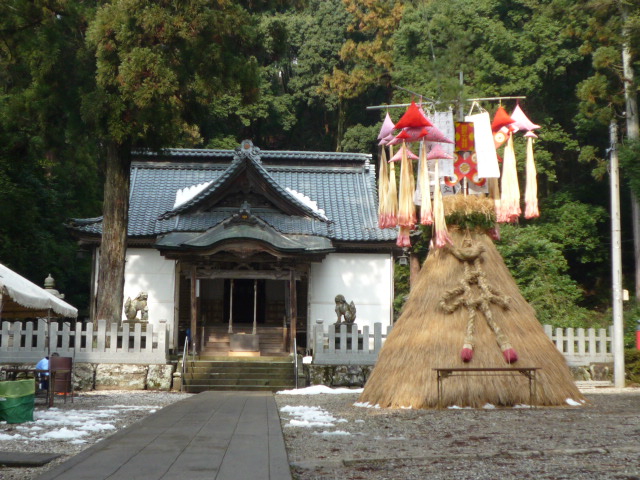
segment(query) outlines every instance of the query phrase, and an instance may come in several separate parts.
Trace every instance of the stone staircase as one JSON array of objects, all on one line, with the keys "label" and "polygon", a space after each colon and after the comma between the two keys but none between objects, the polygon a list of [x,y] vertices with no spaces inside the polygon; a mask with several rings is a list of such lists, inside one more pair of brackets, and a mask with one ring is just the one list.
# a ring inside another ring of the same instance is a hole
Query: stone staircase
[{"label": "stone staircase", "polygon": [[185,392],[194,393],[211,390],[275,391],[295,388],[295,379],[293,359],[289,357],[270,357],[266,356],[254,357],[200,356],[195,359],[187,358],[185,375],[182,381]]},{"label": "stone staircase", "polygon": [[[259,336],[259,342],[260,356],[285,356],[289,353],[285,350],[284,327],[272,326],[257,326],[257,333]],[[227,324],[215,326],[205,327],[204,338],[205,342],[202,355],[207,356],[228,356],[230,351],[230,342]],[[250,334],[252,331],[252,325],[242,324],[237,324],[233,326],[234,333],[241,333]]]}]

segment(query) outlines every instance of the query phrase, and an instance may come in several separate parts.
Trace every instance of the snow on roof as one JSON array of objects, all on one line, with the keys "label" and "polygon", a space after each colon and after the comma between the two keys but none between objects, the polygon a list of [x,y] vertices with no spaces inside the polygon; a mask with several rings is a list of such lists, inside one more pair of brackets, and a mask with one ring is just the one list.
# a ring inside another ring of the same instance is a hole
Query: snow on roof
[{"label": "snow on roof", "polygon": [[290,188],[286,187],[286,191],[293,196],[299,201],[306,206],[322,217],[326,220],[328,220],[324,210],[319,208],[317,202],[312,200],[305,195]]},{"label": "snow on roof", "polygon": [[212,184],[214,180],[207,182],[177,190],[176,194],[176,198],[174,203],[173,208],[174,209],[183,204],[189,201]]}]

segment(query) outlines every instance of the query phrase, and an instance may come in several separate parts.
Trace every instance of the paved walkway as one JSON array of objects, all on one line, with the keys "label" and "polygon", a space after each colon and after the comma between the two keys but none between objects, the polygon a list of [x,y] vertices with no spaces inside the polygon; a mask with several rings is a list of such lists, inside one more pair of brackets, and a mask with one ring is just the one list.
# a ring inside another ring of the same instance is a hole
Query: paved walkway
[{"label": "paved walkway", "polygon": [[39,480],[57,479],[72,480],[134,480],[170,479],[190,480],[211,479],[220,480],[291,480],[289,465],[276,404],[272,394],[268,392],[205,392],[166,407],[135,424],[103,440],[41,476]]}]

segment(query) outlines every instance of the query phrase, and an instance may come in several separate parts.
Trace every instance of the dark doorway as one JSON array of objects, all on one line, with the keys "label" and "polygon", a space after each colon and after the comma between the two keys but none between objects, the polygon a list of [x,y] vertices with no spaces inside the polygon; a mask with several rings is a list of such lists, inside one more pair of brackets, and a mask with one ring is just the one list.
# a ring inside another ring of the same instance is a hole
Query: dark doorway
[{"label": "dark doorway", "polygon": [[[252,324],[254,313],[254,279],[234,279],[233,296],[233,323],[245,323]],[[256,315],[258,324],[265,324],[265,289],[263,280],[257,280],[257,306]],[[224,318],[228,320],[230,312],[229,309],[230,303],[231,279],[226,279],[224,283]]]}]

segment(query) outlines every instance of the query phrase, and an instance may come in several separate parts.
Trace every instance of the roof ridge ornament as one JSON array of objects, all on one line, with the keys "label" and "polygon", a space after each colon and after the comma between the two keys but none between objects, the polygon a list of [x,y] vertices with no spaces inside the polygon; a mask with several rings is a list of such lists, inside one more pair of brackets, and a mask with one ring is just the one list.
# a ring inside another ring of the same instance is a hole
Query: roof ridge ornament
[{"label": "roof ridge ornament", "polygon": [[228,219],[223,222],[224,228],[229,228],[235,225],[242,224],[248,225],[257,226],[264,229],[264,225],[262,225],[258,220],[251,212],[250,204],[245,200],[240,207],[238,213],[234,214]]},{"label": "roof ridge ornament", "polygon": [[260,149],[253,144],[251,140],[245,139],[240,144],[235,150],[237,158],[247,158],[256,161],[257,163],[261,163],[260,153]]}]

